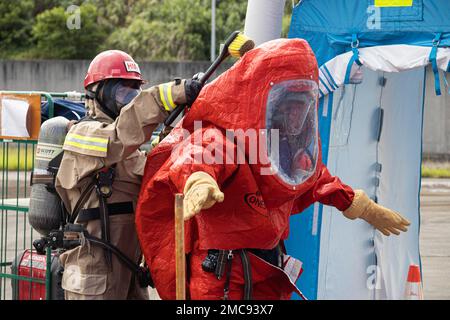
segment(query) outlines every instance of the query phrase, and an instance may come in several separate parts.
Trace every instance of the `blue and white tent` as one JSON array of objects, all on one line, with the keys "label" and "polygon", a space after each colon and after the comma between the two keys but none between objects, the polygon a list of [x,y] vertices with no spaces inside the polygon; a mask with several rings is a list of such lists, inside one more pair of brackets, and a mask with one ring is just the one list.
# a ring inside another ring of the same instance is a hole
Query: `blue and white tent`
[{"label": "blue and white tent", "polygon": [[[321,96],[319,108],[320,131],[322,142],[323,159],[332,173],[354,188],[364,189],[369,196],[380,204],[398,211],[408,218],[412,224],[408,232],[399,236],[385,237],[363,221],[349,221],[333,208],[316,204],[301,214],[291,217],[291,233],[287,243],[288,252],[304,262],[304,272],[297,284],[309,299],[403,299],[409,264],[420,264],[419,241],[420,219],[420,197],[423,112],[425,93],[425,69],[430,63],[436,80],[434,91],[439,95],[448,89],[443,72],[450,72],[450,0],[302,0],[294,6],[289,34],[289,38],[302,38],[308,41],[316,55],[320,68],[320,84]],[[271,24],[278,36],[267,35],[265,41],[278,37],[281,23],[279,6],[283,7],[285,1],[249,0],[245,33],[261,42],[258,23],[266,29]]]}]

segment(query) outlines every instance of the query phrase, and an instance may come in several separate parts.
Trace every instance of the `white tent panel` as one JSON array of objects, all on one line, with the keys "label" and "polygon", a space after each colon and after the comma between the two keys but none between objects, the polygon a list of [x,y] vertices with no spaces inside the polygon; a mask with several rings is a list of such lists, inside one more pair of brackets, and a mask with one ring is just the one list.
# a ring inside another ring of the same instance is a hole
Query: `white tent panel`
[{"label": "white tent panel", "polygon": [[[418,201],[405,203],[396,199],[418,199],[418,190],[421,150],[421,129],[423,98],[423,68],[416,70],[393,74],[371,71],[363,66],[364,80],[360,85],[347,85],[337,90],[334,94],[328,166],[331,172],[356,189],[363,189],[372,198],[378,198],[379,203],[399,211],[410,219],[413,224],[409,233],[398,237],[384,238],[364,221],[349,221],[336,209],[327,206],[323,209],[319,273],[318,299],[356,299],[401,298],[405,277],[404,270],[410,262],[418,263]],[[381,109],[385,110],[381,127]],[[395,177],[402,177],[401,184],[396,182]],[[399,143],[404,143],[401,148],[394,147]],[[406,91],[406,85],[413,84]],[[397,170],[400,162],[402,169]]]},{"label": "white tent panel", "polygon": [[381,105],[384,111],[384,120],[379,147],[379,161],[382,165],[380,176],[380,185],[377,191],[379,203],[399,212],[411,222],[409,231],[397,237],[393,236],[388,238],[377,235],[375,239],[376,252],[381,274],[380,280],[381,290],[377,291],[377,297],[381,299],[402,299],[404,291],[409,264],[420,264],[419,251],[419,227],[420,223],[419,204],[422,135],[423,101],[425,72],[424,67],[399,73],[392,73],[386,74],[386,85],[382,90]]},{"label": "white tent panel", "polygon": [[282,22],[285,0],[248,0],[246,16],[244,29],[244,33],[252,39],[253,39],[256,45],[259,45],[267,41],[279,38],[281,36],[282,28]]},{"label": "white tent panel", "polygon": [[[329,154],[327,166],[332,174],[340,176],[341,180],[355,188],[364,189],[370,197],[375,195],[373,167],[376,161],[376,143],[377,113],[381,88],[378,84],[378,74],[365,68],[364,73],[364,82],[359,85],[348,85],[337,90],[334,95]],[[362,221],[351,221],[342,216],[341,212],[331,207],[324,207],[322,221],[321,243],[319,272],[318,299],[372,299],[373,293],[366,288],[367,268],[375,263],[375,257],[373,243],[373,229],[366,223]]]}]

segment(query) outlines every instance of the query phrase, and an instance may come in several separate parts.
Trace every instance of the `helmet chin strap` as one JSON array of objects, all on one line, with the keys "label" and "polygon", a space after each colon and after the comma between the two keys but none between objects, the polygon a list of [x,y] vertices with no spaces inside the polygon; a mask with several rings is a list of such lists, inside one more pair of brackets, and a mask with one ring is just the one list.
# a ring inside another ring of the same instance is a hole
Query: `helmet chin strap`
[{"label": "helmet chin strap", "polygon": [[96,95],[97,94],[93,91],[87,89],[85,93],[87,99],[89,99],[94,100]]},{"label": "helmet chin strap", "polygon": [[85,94],[87,99],[95,100],[96,98],[96,92],[98,87],[98,83],[96,83],[88,86],[85,90]]}]

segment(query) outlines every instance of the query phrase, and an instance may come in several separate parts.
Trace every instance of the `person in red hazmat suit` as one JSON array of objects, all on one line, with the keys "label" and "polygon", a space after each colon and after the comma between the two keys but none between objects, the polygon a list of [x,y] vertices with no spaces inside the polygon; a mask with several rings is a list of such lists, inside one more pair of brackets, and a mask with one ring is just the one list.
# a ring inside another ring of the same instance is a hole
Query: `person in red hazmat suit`
[{"label": "person in red hazmat suit", "polygon": [[157,290],[162,299],[175,299],[174,193],[184,193],[185,245],[187,264],[187,297],[193,299],[289,299],[293,291],[299,292],[294,284],[302,270],[299,262],[286,254],[282,243],[289,235],[289,218],[291,214],[301,212],[315,202],[336,207],[349,219],[362,218],[386,235],[407,231],[408,221],[395,212],[376,204],[361,190],[354,190],[330,174],[322,162],[317,117],[318,93],[318,67],[314,54],[306,41],[298,39],[278,39],[266,43],[248,52],[235,65],[204,88],[184,118],[148,157],[136,217],[138,235]]}]

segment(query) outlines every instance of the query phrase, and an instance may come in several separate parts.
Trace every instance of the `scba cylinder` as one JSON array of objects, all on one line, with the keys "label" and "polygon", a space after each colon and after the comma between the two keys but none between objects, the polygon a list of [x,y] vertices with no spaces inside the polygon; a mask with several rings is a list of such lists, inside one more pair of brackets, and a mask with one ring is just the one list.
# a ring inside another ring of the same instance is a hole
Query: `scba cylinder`
[{"label": "scba cylinder", "polygon": [[46,236],[51,230],[58,229],[61,221],[61,202],[54,188],[55,173],[49,170],[49,162],[62,152],[62,149],[67,132],[69,120],[63,117],[55,117],[44,122],[41,127],[35,157],[30,198],[30,204],[28,217],[31,226],[42,235]]}]

